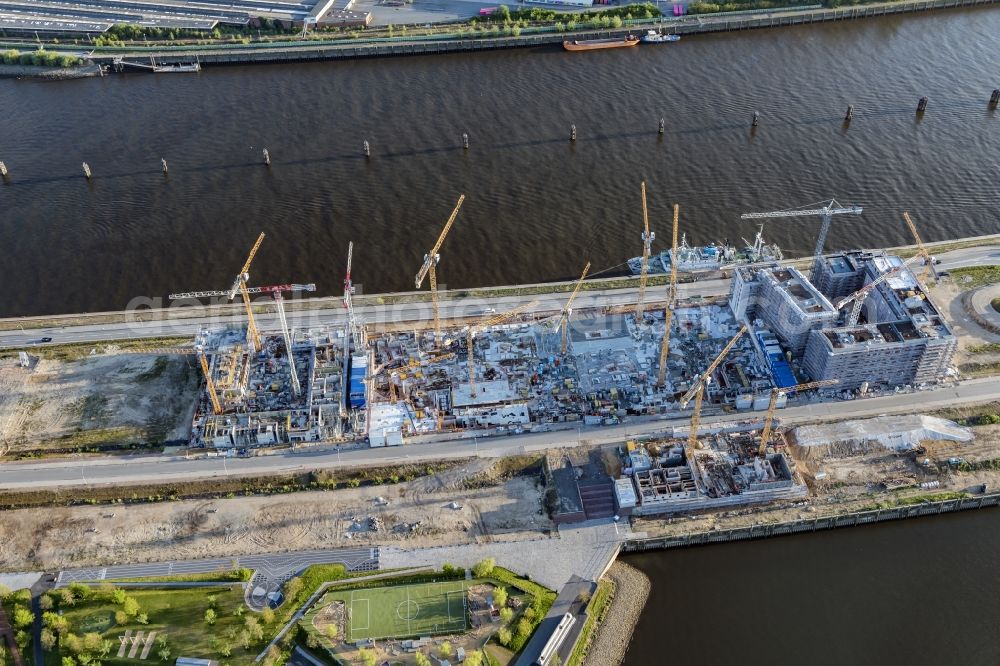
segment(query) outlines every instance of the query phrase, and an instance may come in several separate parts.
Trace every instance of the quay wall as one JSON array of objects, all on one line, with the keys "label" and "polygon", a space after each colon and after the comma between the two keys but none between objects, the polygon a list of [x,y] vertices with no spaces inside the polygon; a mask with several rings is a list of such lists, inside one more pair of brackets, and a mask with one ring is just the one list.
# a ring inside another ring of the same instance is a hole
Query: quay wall
[{"label": "quay wall", "polygon": [[968,510],[1000,506],[1000,492],[980,496],[924,503],[915,505],[850,513],[837,516],[795,520],[789,522],[671,536],[632,539],[622,543],[621,552],[628,553],[756,539],[847,527]]},{"label": "quay wall", "polygon": [[[298,44],[282,46],[262,45],[228,45],[189,49],[180,47],[142,48],[114,53],[97,53],[92,56],[93,62],[111,65],[116,57],[144,59],[153,53],[162,63],[187,62],[196,57],[203,64],[215,65],[349,59],[411,55],[430,55],[447,53],[533,47],[560,44],[566,39],[591,39],[621,36],[647,27],[638,25],[615,30],[583,31],[571,33],[550,33],[482,39],[466,38],[427,39],[406,41],[404,37],[373,40],[356,39],[339,43]],[[681,35],[717,32],[723,32],[848,20],[940,9],[994,5],[1000,0],[906,0],[901,2],[845,7],[840,8],[736,13],[732,15],[703,15],[668,24],[671,30]]]}]

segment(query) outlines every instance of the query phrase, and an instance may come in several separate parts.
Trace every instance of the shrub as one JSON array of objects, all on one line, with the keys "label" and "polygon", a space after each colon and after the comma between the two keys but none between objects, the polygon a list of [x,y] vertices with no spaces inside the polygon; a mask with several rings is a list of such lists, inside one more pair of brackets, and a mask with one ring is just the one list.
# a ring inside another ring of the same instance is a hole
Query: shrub
[{"label": "shrub", "polygon": [[493,572],[495,568],[495,558],[489,557],[478,562],[474,565],[472,570],[475,577],[482,578],[490,576]]}]

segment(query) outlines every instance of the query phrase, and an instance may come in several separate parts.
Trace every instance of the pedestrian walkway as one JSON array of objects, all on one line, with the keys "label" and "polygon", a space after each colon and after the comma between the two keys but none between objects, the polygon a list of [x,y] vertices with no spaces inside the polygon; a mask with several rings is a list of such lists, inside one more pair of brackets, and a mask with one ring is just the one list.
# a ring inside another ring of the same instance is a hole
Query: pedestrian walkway
[{"label": "pedestrian walkway", "polygon": [[14,665],[15,666],[24,666],[24,663],[15,640],[15,636],[13,628],[6,615],[2,607],[0,607],[0,641],[5,640]]},{"label": "pedestrian walkway", "polygon": [[396,547],[382,547],[381,566],[386,569],[420,566],[433,566],[438,568],[445,562],[468,568],[484,558],[493,557],[498,565],[520,574],[526,574],[552,590],[561,590],[574,575],[584,580],[596,581],[616,557],[621,543],[633,536],[627,525],[617,523],[611,519],[600,519],[577,524],[560,526],[557,536],[506,542],[497,540],[484,544],[469,544],[409,550]]}]

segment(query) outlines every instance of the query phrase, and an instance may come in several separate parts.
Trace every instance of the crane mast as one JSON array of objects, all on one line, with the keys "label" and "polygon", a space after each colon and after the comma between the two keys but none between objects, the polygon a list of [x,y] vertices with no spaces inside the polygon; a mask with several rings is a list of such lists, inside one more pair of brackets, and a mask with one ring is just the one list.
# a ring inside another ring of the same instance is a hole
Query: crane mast
[{"label": "crane mast", "polygon": [[682,408],[686,407],[693,397],[695,403],[692,412],[687,444],[687,455],[690,462],[693,449],[697,446],[697,436],[700,423],[703,396],[705,388],[710,381],[712,374],[721,363],[742,336],[749,329],[745,323],[741,328],[729,341],[704,372],[696,379],[695,383],[681,399],[680,403]]},{"label": "crane mast", "polygon": [[202,349],[197,351],[200,364],[204,375],[206,379],[206,388],[212,405],[213,413],[218,416],[223,413],[223,409],[217,394],[214,382],[212,378],[209,363],[206,355]]},{"label": "crane mast", "polygon": [[575,286],[575,287],[562,311],[562,317],[560,318],[561,336],[560,352],[564,357],[567,352],[569,319],[572,312],[572,304],[580,290],[592,264],[588,261],[585,266],[582,273]]},{"label": "crane mast", "polygon": [[[343,303],[348,315],[344,333],[343,362],[343,377],[348,378],[348,365],[350,357],[351,339],[355,332],[353,304],[352,298],[354,291],[351,272],[353,252],[353,242],[349,242],[347,264],[344,282],[344,290]],[[345,391],[345,395],[340,405],[341,418],[346,416],[348,396]]]},{"label": "crane mast", "polygon": [[476,393],[476,381],[474,349],[474,337],[489,328],[507,321],[525,312],[538,305],[539,300],[534,300],[504,313],[495,316],[474,326],[470,326],[467,330],[467,362],[469,375],[470,393],[470,397],[475,397]]},{"label": "crane mast", "polygon": [[259,331],[254,318],[247,283],[249,279],[249,268],[266,234],[261,231],[245,262],[237,276],[228,294],[229,300],[235,298],[236,292],[240,291],[248,319],[248,339],[255,352],[261,350],[261,343]]},{"label": "crane mast", "polygon": [[763,458],[766,454],[766,450],[770,442],[773,431],[773,424],[774,416],[779,396],[785,394],[793,392],[809,390],[839,384],[840,379],[830,379],[804,383],[789,387],[772,389],[761,438],[761,442],[758,451],[758,455]]},{"label": "crane mast", "polygon": [[756,219],[817,216],[821,218],[821,226],[818,234],[814,252],[814,266],[811,280],[815,282],[818,276],[818,271],[821,264],[825,243],[831,224],[833,215],[849,214],[858,215],[862,213],[862,208],[856,205],[848,206],[843,206],[835,200],[829,200],[821,208],[799,209],[793,209],[778,211],[755,213],[746,213],[741,215],[741,219]]},{"label": "crane mast", "polygon": [[903,216],[906,223],[911,233],[918,248],[918,256],[922,256],[925,261],[925,282],[930,283],[936,276],[933,266],[933,259],[925,246],[917,230],[916,226],[908,212],[904,211]]},{"label": "crane mast", "polygon": [[855,292],[845,297],[835,304],[835,308],[839,310],[843,309],[847,304],[854,302],[851,310],[845,320],[845,326],[849,327],[853,327],[857,325],[864,302],[868,295],[880,284],[899,273],[910,264],[922,257],[918,254],[899,265],[881,274],[872,281]]},{"label": "crane mast", "polygon": [[648,266],[652,242],[655,238],[655,234],[651,233],[649,226],[647,202],[646,197],[646,186],[644,180],[641,184],[642,211],[643,217],[644,231],[642,235],[643,245],[643,251],[641,267],[638,298],[635,317],[637,326],[642,323],[644,312],[644,299],[648,275]]},{"label": "crane mast", "polygon": [[675,308],[677,297],[676,281],[677,277],[677,261],[679,210],[679,205],[675,204],[673,210],[672,244],[671,257],[671,269],[667,292],[667,300],[664,312],[664,334],[661,343],[658,371],[657,387],[663,388],[665,384],[666,372],[666,366],[668,358],[673,309]]},{"label": "crane mast", "polygon": [[419,290],[425,277],[429,277],[432,303],[434,330],[435,342],[440,336],[440,320],[437,287],[436,265],[440,260],[439,251],[446,237],[457,217],[459,211],[465,199],[465,195],[461,194],[458,201],[432,249],[424,257],[424,261],[415,277],[415,285]]}]

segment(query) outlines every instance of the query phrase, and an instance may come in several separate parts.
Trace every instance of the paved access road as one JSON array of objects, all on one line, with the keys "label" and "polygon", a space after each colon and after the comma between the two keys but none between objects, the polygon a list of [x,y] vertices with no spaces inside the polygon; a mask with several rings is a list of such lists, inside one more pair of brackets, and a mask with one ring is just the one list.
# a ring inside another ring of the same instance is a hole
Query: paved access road
[{"label": "paved access road", "polygon": [[[668,432],[675,426],[686,426],[689,416],[677,413],[672,415],[631,420],[620,426],[584,428],[518,435],[419,443],[401,447],[298,453],[235,459],[216,458],[194,459],[164,456],[140,456],[0,464],[0,488],[21,488],[67,487],[94,484],[133,484],[156,483],[231,475],[252,475],[365,465],[382,465],[471,456],[497,457],[551,448],[622,441],[630,437]],[[786,424],[876,416],[885,413],[903,413],[1000,400],[1000,383],[994,378],[983,378],[922,391],[856,400],[792,405],[780,411],[779,418]],[[742,412],[715,416],[706,414],[702,424],[737,421],[763,416],[763,412]]]},{"label": "paved access road", "polygon": [[341,563],[350,571],[360,571],[375,570],[379,568],[379,548],[363,548],[302,551],[291,553],[256,555],[234,558],[221,558],[123,565],[65,570],[60,572],[57,579],[57,588],[76,582],[90,582],[131,578],[171,576],[231,571],[235,566],[251,569],[270,579],[285,581],[311,565]]},{"label": "paved access road", "polygon": [[[91,342],[111,342],[128,339],[182,336],[193,336],[207,326],[237,325],[246,321],[243,314],[232,314],[232,308],[224,308],[220,314],[163,321],[137,321],[125,323],[84,325],[61,328],[35,328],[0,331],[0,349]],[[564,305],[568,294],[561,292],[545,294],[486,298],[441,299],[441,318],[481,317],[488,312],[502,312],[536,299],[538,304],[526,312],[556,314]],[[377,325],[413,321],[429,321],[432,317],[430,302],[389,305],[367,305],[354,308],[362,322]],[[299,330],[345,322],[346,314],[338,299],[325,299],[332,307],[303,311],[287,310],[288,325]],[[636,303],[638,289],[630,288],[581,292],[573,305],[578,310]],[[729,291],[729,280],[709,280],[679,284],[679,295],[682,299],[698,296],[709,298],[726,295]],[[256,316],[256,321],[263,330],[279,330],[278,316],[271,312]],[[665,298],[662,287],[647,290],[647,300],[652,301]],[[149,311],[135,311],[135,316],[150,319]],[[49,344],[40,342],[45,337],[53,338]]]}]

